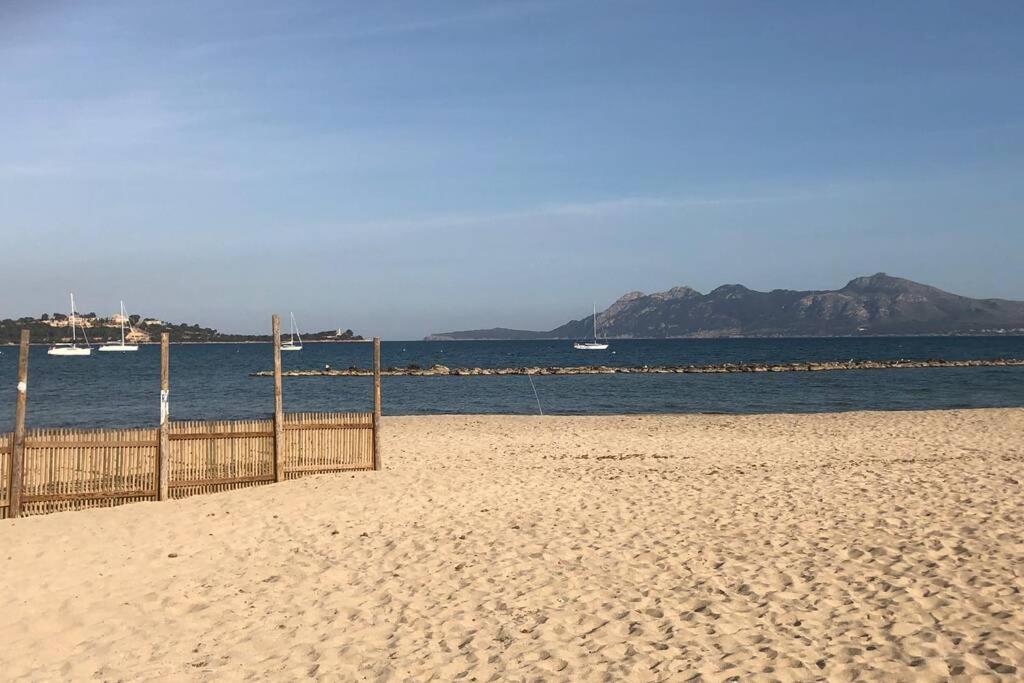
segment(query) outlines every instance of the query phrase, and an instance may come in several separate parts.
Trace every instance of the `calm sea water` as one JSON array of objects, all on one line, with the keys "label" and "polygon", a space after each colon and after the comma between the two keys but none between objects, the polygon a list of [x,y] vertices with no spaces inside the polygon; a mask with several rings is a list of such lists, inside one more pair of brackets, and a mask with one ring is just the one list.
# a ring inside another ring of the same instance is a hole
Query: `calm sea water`
[{"label": "calm sea water", "polygon": [[[545,414],[598,414],[652,412],[802,412],[1024,406],[1024,367],[708,375],[644,375],[546,376],[533,378]],[[865,359],[890,359],[1024,357],[1024,337],[904,338],[653,340],[614,341],[607,352],[576,352],[567,341],[469,342],[384,342],[382,352],[384,366],[432,365],[492,367],[519,366],[710,364],[728,362],[783,362]],[[159,347],[146,345],[134,354],[95,354],[87,358],[49,357],[40,345],[31,350],[28,419],[29,426],[153,426],[158,419]],[[250,372],[272,368],[271,346],[264,344],[171,346],[171,414],[174,419],[231,419],[269,416],[273,405],[272,379],[249,377]],[[536,414],[538,405],[527,376],[489,377],[383,378],[384,414],[501,413]],[[285,378],[286,411],[367,410],[372,407],[370,378]],[[372,349],[370,344],[307,344],[303,352],[282,354],[285,369],[370,366]],[[0,347],[0,431],[8,431],[14,418],[17,348]]]}]

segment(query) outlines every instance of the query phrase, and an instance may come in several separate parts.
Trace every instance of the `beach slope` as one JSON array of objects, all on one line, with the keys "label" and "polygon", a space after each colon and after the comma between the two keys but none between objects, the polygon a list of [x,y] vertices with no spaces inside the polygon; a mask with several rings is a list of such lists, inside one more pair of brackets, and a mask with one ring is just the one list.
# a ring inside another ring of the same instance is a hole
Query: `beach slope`
[{"label": "beach slope", "polygon": [[1024,675],[1024,408],[930,412],[726,416],[533,417],[483,416],[385,418],[385,472],[319,477],[179,501],[0,521],[0,667],[5,679],[262,678],[497,680],[505,678],[675,680],[762,676],[765,680],[852,679],[945,680],[951,677]]}]

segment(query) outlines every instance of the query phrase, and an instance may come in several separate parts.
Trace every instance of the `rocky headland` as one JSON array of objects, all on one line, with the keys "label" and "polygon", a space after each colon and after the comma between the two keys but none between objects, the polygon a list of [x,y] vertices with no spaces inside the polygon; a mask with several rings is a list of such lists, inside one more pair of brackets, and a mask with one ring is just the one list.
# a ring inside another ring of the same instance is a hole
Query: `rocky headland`
[{"label": "rocky headland", "polygon": [[[853,279],[839,290],[788,290],[756,291],[738,284],[725,284],[705,294],[686,286],[655,293],[630,292],[595,316],[599,336],[611,339],[640,338],[692,338],[813,336],[997,334],[1024,334],[1024,302],[1001,299],[977,299],[950,293],[934,287],[881,273]],[[544,332],[498,328],[434,333],[427,340],[585,339],[592,335],[595,324],[593,315]]]}]

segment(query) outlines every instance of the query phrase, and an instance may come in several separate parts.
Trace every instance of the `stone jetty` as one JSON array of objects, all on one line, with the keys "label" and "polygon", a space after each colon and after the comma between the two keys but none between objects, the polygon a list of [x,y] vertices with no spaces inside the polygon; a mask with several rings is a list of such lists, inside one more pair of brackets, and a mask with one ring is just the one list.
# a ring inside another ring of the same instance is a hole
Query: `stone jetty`
[{"label": "stone jetty", "polygon": [[[472,367],[452,368],[440,364],[425,369],[414,365],[404,368],[389,367],[381,371],[383,376],[412,376],[416,377],[449,376],[561,375],[630,374],[706,374],[780,372],[811,372],[853,370],[1024,366],[1024,359],[945,360],[941,359],[913,360],[861,360],[767,364],[763,363],[672,366],[618,366],[518,367],[490,368]],[[343,369],[327,367],[323,369],[291,370],[281,373],[287,377],[326,377],[371,376],[373,370],[353,367]],[[273,371],[258,371],[251,376],[272,377]]]}]

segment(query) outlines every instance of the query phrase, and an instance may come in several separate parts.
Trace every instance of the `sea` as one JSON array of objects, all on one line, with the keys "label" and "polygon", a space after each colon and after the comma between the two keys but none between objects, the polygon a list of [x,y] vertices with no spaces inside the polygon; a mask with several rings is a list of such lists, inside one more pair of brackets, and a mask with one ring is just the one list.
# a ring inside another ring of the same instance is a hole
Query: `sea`
[{"label": "sea", "polygon": [[[873,370],[802,373],[538,376],[384,377],[382,387],[384,415],[495,414],[592,415],[642,413],[783,413],[966,408],[1024,406],[1024,367]],[[612,340],[608,351],[576,351],[569,341],[385,341],[382,346],[383,366],[504,367],[602,365],[617,366],[867,360],[1024,358],[1024,336],[932,337]],[[28,427],[132,427],[156,425],[159,412],[159,346],[148,344],[135,353],[98,353],[82,358],[48,356],[44,346],[33,346],[30,353],[27,416]],[[250,376],[253,372],[272,369],[272,347],[268,343],[171,345],[170,406],[172,419],[234,419],[268,417],[273,411],[273,379]],[[285,411],[363,411],[372,409],[372,379],[365,377],[284,378]],[[301,352],[282,353],[284,369],[371,367],[372,345],[364,343],[307,343]],[[0,431],[9,431],[13,424],[18,348],[0,346]]]}]

